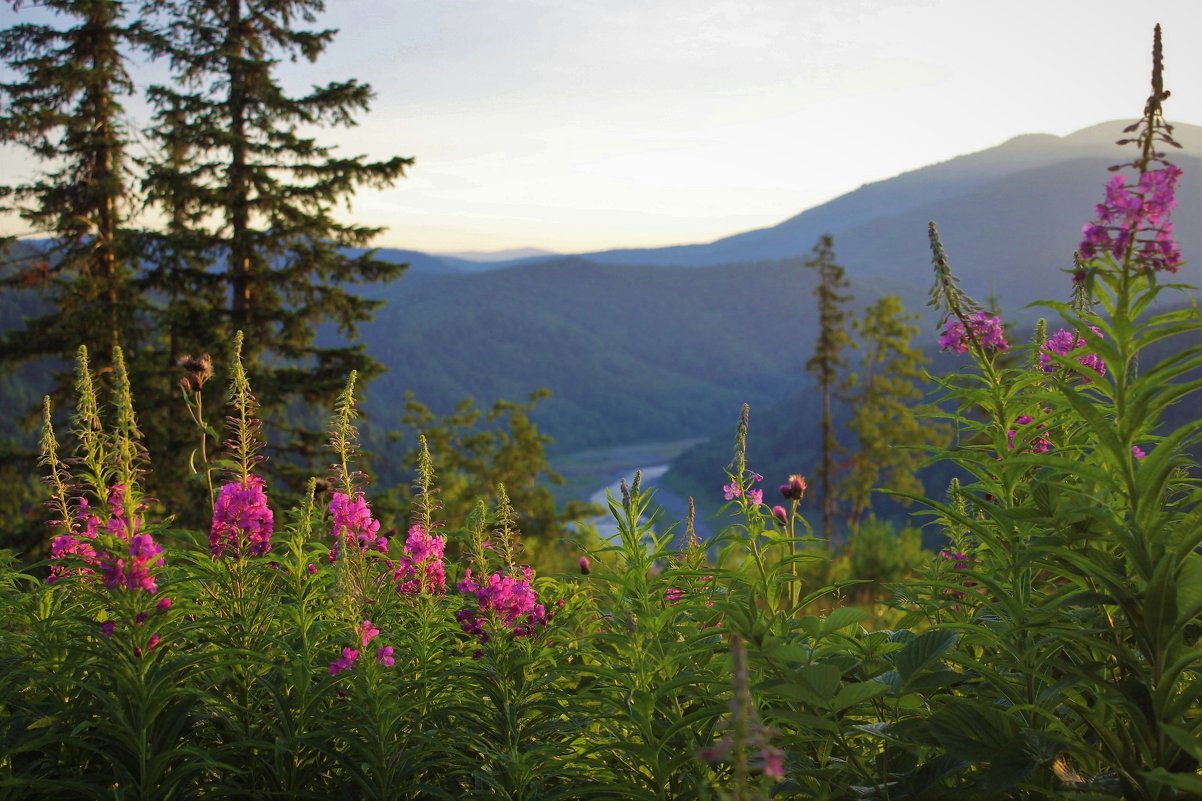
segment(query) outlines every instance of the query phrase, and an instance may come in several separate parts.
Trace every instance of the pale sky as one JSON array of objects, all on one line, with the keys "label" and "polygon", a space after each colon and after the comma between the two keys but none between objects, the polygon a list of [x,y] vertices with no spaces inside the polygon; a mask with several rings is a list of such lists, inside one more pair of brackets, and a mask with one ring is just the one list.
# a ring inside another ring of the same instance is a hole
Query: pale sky
[{"label": "pale sky", "polygon": [[[538,247],[564,252],[701,242],[775,223],[871,181],[995,145],[1021,133],[1067,134],[1105,120],[1136,118],[1148,93],[1152,26],[1164,25],[1168,119],[1202,125],[1202,3],[1197,0],[1006,0],[328,0],[322,23],[342,32],[317,64],[286,65],[287,84],[295,88],[351,77],[370,83],[378,96],[358,128],[324,134],[347,154],[416,157],[410,176],[388,190],[359,192],[350,214],[359,222],[390,228],[375,244],[436,252]],[[14,180],[26,163],[10,148],[0,150],[0,181]],[[131,103],[132,118],[146,115]]]}]

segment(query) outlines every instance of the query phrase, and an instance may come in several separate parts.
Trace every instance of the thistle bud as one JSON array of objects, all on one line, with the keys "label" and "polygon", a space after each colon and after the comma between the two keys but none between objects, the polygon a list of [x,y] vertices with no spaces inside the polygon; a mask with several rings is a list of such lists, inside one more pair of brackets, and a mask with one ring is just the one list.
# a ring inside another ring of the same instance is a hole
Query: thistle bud
[{"label": "thistle bud", "polygon": [[807,488],[806,481],[804,477],[798,474],[791,474],[785,484],[780,485],[779,490],[783,498],[793,501],[799,501],[803,498]]}]

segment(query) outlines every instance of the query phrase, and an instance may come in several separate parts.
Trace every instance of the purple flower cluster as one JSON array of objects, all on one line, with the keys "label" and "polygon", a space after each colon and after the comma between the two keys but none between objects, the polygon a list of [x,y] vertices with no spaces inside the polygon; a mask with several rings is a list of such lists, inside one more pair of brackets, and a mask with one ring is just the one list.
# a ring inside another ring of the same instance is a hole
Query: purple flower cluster
[{"label": "purple flower cluster", "polygon": [[[101,555],[93,545],[99,530],[99,521],[95,514],[90,513],[87,498],[78,498],[77,525],[70,526],[68,532],[52,539],[50,557],[55,564],[51,565],[47,583],[53,583],[61,578],[71,575],[87,575],[94,574],[94,568],[101,566]],[[68,566],[73,562],[75,566]]]},{"label": "purple flower cluster", "polygon": [[546,608],[538,602],[537,594],[531,586],[532,570],[524,565],[520,577],[498,573],[490,574],[484,584],[477,582],[469,568],[458,585],[459,593],[475,595],[477,609],[465,609],[458,612],[456,618],[465,632],[478,638],[481,643],[488,643],[489,637],[484,625],[490,618],[498,621],[518,637],[532,636],[537,626],[545,626],[547,622]]},{"label": "purple flower cluster", "polygon": [[944,548],[940,553],[941,559],[952,563],[952,569],[960,571],[967,570],[971,564],[971,559],[966,553],[958,551],[954,552]]},{"label": "purple flower cluster", "polygon": [[403,553],[394,572],[394,581],[400,594],[417,595],[424,591],[434,594],[445,593],[446,583],[444,557],[445,537],[430,535],[422,525],[414,524],[409,530]]},{"label": "purple flower cluster", "polygon": [[967,353],[971,341],[974,337],[985,351],[991,353],[1009,350],[1009,345],[1004,336],[1004,329],[1000,317],[991,315],[984,311],[978,311],[968,317],[969,331],[960,320],[950,320],[946,323],[944,331],[939,340],[940,350]]},{"label": "purple flower cluster", "polygon": [[[1055,372],[1057,365],[1051,354],[1065,356],[1082,347],[1086,344],[1084,340],[1074,332],[1070,332],[1064,329],[1060,329],[1046,341],[1040,353],[1040,362],[1042,370],[1048,373]],[[1098,375],[1102,376],[1106,375],[1106,364],[1097,354],[1088,353],[1077,359],[1081,364],[1094,370]],[[1091,331],[1101,338],[1102,332],[1095,326],[1091,326]]]},{"label": "purple flower cluster", "polygon": [[353,668],[359,656],[359,650],[348,647],[344,647],[340,658],[334,661],[329,664],[329,672],[331,676],[337,675],[339,673]]},{"label": "purple flower cluster", "polygon": [[387,538],[379,534],[380,523],[372,517],[369,505],[361,493],[356,493],[353,499],[341,492],[335,492],[329,505],[329,511],[333,518],[332,535],[334,542],[330,554],[330,563],[336,561],[341,543],[352,543],[357,545],[361,551],[373,550],[383,553],[387,553]]},{"label": "purple flower cluster", "polygon": [[[1028,450],[1029,452],[1038,454],[1048,452],[1051,448],[1051,444],[1044,436],[1038,436],[1032,441]],[[1015,425],[1021,428],[1031,424],[1034,420],[1031,416],[1021,415],[1015,419]],[[1008,429],[1008,440],[1009,448],[1013,450],[1017,433],[1017,429]],[[1044,427],[1039,426],[1040,430]]]},{"label": "purple flower cluster", "polygon": [[1136,185],[1128,186],[1123,175],[1114,175],[1106,186],[1105,202],[1096,205],[1096,219],[1083,227],[1083,238],[1078,251],[1082,258],[1088,260],[1104,253],[1112,254],[1116,260],[1123,261],[1130,251],[1139,263],[1152,269],[1176,272],[1182,261],[1181,253],[1173,238],[1173,224],[1169,219],[1176,205],[1175,188],[1182,171],[1167,163],[1163,169],[1144,171]]},{"label": "purple flower cluster", "polygon": [[[723,486],[724,499],[728,502],[744,496],[744,492],[737,479],[732,479],[730,483]],[[763,493],[762,489],[751,488],[746,491],[746,497],[750,504],[757,506],[761,505],[763,501]],[[763,476],[756,473],[751,473],[751,480],[754,484],[763,480]]]},{"label": "purple flower cluster", "polygon": [[123,588],[133,591],[140,589],[151,594],[157,593],[156,579],[151,572],[151,567],[161,567],[164,562],[162,557],[163,547],[154,541],[152,535],[141,533],[132,536],[129,542],[128,559],[105,553],[102,559],[102,570],[104,582],[107,589],[112,590]]},{"label": "purple flower cluster", "polygon": [[232,551],[235,556],[240,556],[244,542],[251,556],[260,556],[270,551],[274,519],[272,511],[268,505],[263,479],[256,475],[249,475],[244,482],[229,482],[221,486],[214,509],[210,535],[210,550],[213,556],[220,558],[226,550]]},{"label": "purple flower cluster", "polygon": [[[121,484],[114,484],[110,489],[107,500],[111,517],[102,526],[99,516],[91,511],[86,498],[79,498],[75,522],[67,533],[55,538],[51,545],[51,560],[60,563],[52,565],[47,582],[52,583],[67,575],[92,575],[99,569],[107,589],[143,590],[152,594],[157,592],[157,584],[151,569],[163,566],[163,547],[156,542],[150,534],[140,533],[142,521],[136,514],[132,520],[127,519],[125,506],[126,488]],[[95,543],[101,533],[128,542],[127,554],[97,548]],[[83,562],[72,567],[61,563],[68,560]]]},{"label": "purple flower cluster", "polygon": [[[359,649],[351,647],[344,647],[339,658],[329,663],[329,672],[331,676],[353,669],[360,655]],[[382,632],[368,619],[364,619],[355,629],[356,637],[361,648],[365,648]],[[394,647],[385,645],[376,649],[376,661],[387,668],[395,664]]]}]

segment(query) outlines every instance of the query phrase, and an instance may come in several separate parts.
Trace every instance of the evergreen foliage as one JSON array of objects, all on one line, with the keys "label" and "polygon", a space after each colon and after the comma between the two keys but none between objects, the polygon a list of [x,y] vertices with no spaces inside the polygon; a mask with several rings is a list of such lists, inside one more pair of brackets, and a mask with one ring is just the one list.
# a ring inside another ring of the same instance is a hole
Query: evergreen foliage
[{"label": "evergreen foliage", "polygon": [[126,66],[128,51],[143,39],[140,25],[127,22],[124,4],[115,0],[49,0],[38,5],[53,14],[53,22],[15,24],[0,32],[0,56],[15,78],[0,84],[0,140],[19,144],[45,166],[27,182],[0,188],[0,211],[14,212],[35,232],[50,232],[54,237],[45,251],[28,251],[2,266],[0,286],[6,290],[37,289],[53,306],[26,320],[24,328],[7,331],[0,341],[0,364],[7,366],[43,356],[66,358],[82,343],[106,359],[116,344],[135,351],[143,339],[138,329],[142,298],[132,287],[136,262],[134,239],[127,227],[135,206],[130,193],[130,178],[125,151],[131,135],[125,124],[122,101],[134,92]]},{"label": "evergreen foliage", "polygon": [[402,176],[413,159],[397,157],[382,161],[343,155],[306,134],[307,129],[349,127],[369,107],[371,88],[352,79],[313,87],[308,94],[289,95],[280,84],[275,68],[281,59],[316,61],[332,40],[334,30],[310,28],[324,4],[318,0],[273,0],[251,3],[241,0],[174,1],[154,4],[155,51],[168,60],[174,82],[146,91],[156,114],[150,136],[160,150],[145,166],[148,198],[165,210],[170,223],[154,241],[155,262],[147,284],[182,300],[167,318],[175,352],[213,352],[237,330],[245,331],[247,348],[242,357],[256,372],[262,409],[272,424],[293,434],[289,442],[276,445],[304,456],[320,441],[321,433],[305,422],[304,409],[334,399],[347,372],[357,370],[366,381],[381,369],[361,346],[320,347],[315,343],[318,327],[328,323],[350,338],[378,304],[352,292],[351,284],[395,279],[405,267],[374,260],[370,251],[351,257],[342,249],[365,246],[380,229],[335,221],[333,213],[360,186],[386,186]]},{"label": "evergreen foliage", "polygon": [[822,459],[818,471],[823,535],[829,542],[833,534],[837,509],[835,456],[840,452],[832,410],[832,399],[836,391],[841,373],[847,366],[846,350],[853,345],[847,331],[845,306],[852,298],[844,292],[850,287],[843,268],[836,263],[832,236],[826,235],[819,240],[805,266],[817,272],[820,280],[812,292],[818,300],[819,329],[813,356],[806,362],[806,369],[815,377],[822,402]]}]

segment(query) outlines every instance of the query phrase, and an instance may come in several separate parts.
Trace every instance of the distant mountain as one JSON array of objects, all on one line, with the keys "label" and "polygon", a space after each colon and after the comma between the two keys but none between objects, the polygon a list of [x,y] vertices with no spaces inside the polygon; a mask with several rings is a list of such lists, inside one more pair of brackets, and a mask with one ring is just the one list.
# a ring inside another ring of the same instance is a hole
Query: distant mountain
[{"label": "distant mountain", "polygon": [[718,266],[688,272],[595,264],[574,258],[470,275],[413,274],[372,294],[387,301],[373,321],[359,329],[368,350],[390,369],[368,387],[366,407],[377,427],[390,428],[399,423],[398,401],[407,389],[436,409],[447,410],[467,395],[488,403],[497,398],[521,399],[537,388],[550,387],[554,393],[534,419],[567,450],[647,439],[667,439],[712,432],[745,400],[767,404],[797,386],[813,333],[809,310],[813,278],[796,260]]},{"label": "distant mountain", "polygon": [[[1106,173],[1093,171],[1099,165],[1107,166],[1133,158],[1134,149],[1115,144],[1127,122],[1115,121],[1092,126],[1064,137],[1041,134],[1021,135],[993,148],[955,158],[866,185],[769,228],[745,232],[709,243],[652,249],[614,250],[583,254],[587,259],[609,263],[688,267],[764,258],[785,258],[803,254],[818,237],[827,232],[839,239],[855,239],[844,234],[862,232],[867,224],[956,209],[961,198],[994,198],[1009,212],[1017,211],[1026,200],[1050,200],[1049,193],[1063,203],[1056,218],[1047,220],[1043,227],[1049,230],[1062,219],[1072,220],[1067,230],[1070,250],[1061,252],[1061,259],[1071,253],[1072,240],[1099,200]],[[1181,193],[1197,207],[1200,186],[1196,169],[1190,169],[1202,155],[1202,126],[1179,124],[1174,134],[1184,149],[1171,154],[1192,177],[1192,186]],[[1041,180],[1040,176],[1052,169],[1059,182]],[[1182,220],[1196,220],[1200,218],[1182,208]],[[1069,162],[1077,162],[1077,169],[1064,169]],[[925,219],[918,238],[925,237]]]},{"label": "distant mountain", "polygon": [[[1021,308],[1038,297],[1067,298],[1069,281],[1061,274],[1102,195],[1109,165],[1131,158],[1131,149],[1113,146],[1124,124],[1106,123],[1063,137],[1032,135],[865,186],[771,227],[700,245],[637,251],[609,251],[577,257],[539,255],[497,262],[395,249],[378,249],[378,258],[412,265],[400,282],[358,288],[364,295],[386,301],[373,322],[360,328],[364,344],[389,370],[368,387],[367,406],[375,432],[399,426],[402,396],[407,389],[438,411],[448,411],[465,395],[487,404],[498,398],[520,399],[541,386],[554,391],[534,418],[564,451],[644,440],[671,440],[729,432],[744,400],[763,410],[790,395],[809,391],[804,365],[812,352],[815,331],[813,277],[800,265],[822,233],[833,233],[838,260],[847,268],[859,306],[886,294],[900,294],[910,312],[923,312],[931,275],[926,223],[936,220],[961,285],[980,300],[993,293],[1012,322],[1035,316]],[[1175,218],[1179,242],[1189,264],[1179,278],[1202,286],[1202,127],[1178,125],[1177,136],[1187,148],[1172,155],[1183,170]],[[935,339],[928,312],[923,333]]]},{"label": "distant mountain", "polygon": [[467,251],[438,254],[444,257],[464,261],[490,263],[503,262],[536,258],[556,256],[560,254],[547,250],[538,248],[518,248],[514,249],[491,251]]}]

